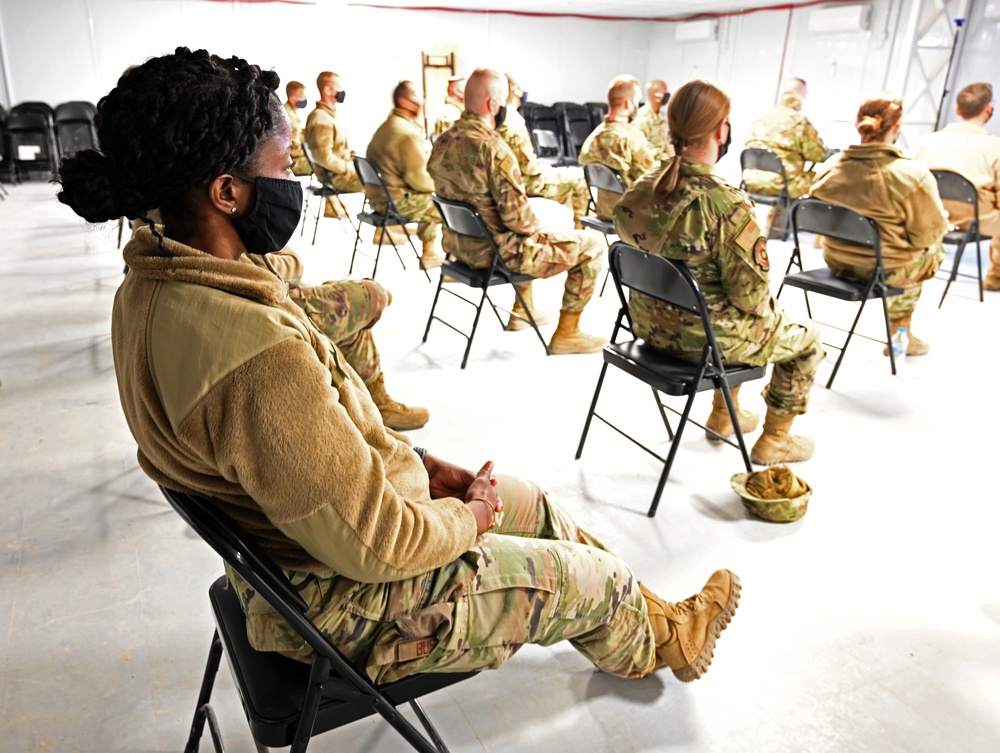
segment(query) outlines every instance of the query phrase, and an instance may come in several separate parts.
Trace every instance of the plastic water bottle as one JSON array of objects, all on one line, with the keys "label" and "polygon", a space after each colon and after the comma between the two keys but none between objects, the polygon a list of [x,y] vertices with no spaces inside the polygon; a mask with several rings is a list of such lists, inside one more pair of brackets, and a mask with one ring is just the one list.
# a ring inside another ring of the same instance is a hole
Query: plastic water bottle
[{"label": "plastic water bottle", "polygon": [[895,362],[898,366],[905,360],[908,344],[908,334],[906,326],[900,326],[891,341],[891,346]]}]

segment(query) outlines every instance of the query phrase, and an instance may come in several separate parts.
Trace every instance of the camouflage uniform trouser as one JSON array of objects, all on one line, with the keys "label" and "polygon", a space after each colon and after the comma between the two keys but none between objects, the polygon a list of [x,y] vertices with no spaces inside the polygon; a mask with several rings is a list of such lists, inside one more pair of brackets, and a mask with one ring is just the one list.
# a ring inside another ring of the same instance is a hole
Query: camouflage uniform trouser
[{"label": "camouflage uniform trouser", "polygon": [[589,204],[589,194],[586,182],[581,168],[574,168],[570,167],[545,169],[537,176],[525,176],[526,195],[540,197],[554,200],[572,209],[576,218],[586,216]]},{"label": "camouflage uniform trouser", "polygon": [[[769,359],[773,366],[770,382],[761,393],[769,410],[780,416],[796,416],[806,412],[810,393],[818,366],[826,354],[821,342],[821,335],[817,326],[811,322],[805,324],[789,321],[782,312],[779,320],[777,341]],[[727,351],[720,341],[725,361],[739,363],[738,347]]]},{"label": "camouflage uniform trouser", "polygon": [[[442,220],[434,205],[430,194],[407,191],[394,198],[395,206],[399,213],[410,220],[418,223],[417,236],[421,241],[432,241],[437,237]],[[373,201],[372,205],[378,212],[385,212],[386,206],[383,200],[381,206]]]},{"label": "camouflage uniform trouser", "polygon": [[[289,573],[309,607],[307,617],[357,666],[365,669],[373,682],[390,682],[413,673],[456,672],[498,667],[527,642],[547,646],[566,639],[601,670],[622,677],[642,677],[655,667],[655,646],[645,601],[628,566],[577,525],[569,515],[534,484],[512,477],[498,476],[498,490],[506,508],[503,521],[493,532],[480,536],[470,550],[451,563],[405,581],[375,584],[358,583],[331,573]],[[248,636],[254,648],[278,652],[308,662],[312,650],[227,566],[227,575],[236,588],[248,618]]]},{"label": "camouflage uniform trouser", "polygon": [[[934,276],[945,258],[943,245],[939,244],[925,250],[915,257],[906,265],[885,269],[886,282],[889,286],[903,288],[904,292],[900,295],[886,298],[890,320],[897,320],[913,312],[922,292],[922,282]],[[873,269],[871,265],[858,265],[846,264],[825,255],[825,261],[837,276],[861,282],[869,280]]]},{"label": "camouflage uniform trouser", "polygon": [[334,187],[342,191],[354,193],[363,191],[363,185],[357,174],[353,163],[348,163],[348,168],[346,172],[334,174],[330,172],[331,181]]},{"label": "camouflage uniform trouser", "polygon": [[541,233],[525,238],[521,245],[520,259],[508,265],[512,272],[520,272],[538,278],[546,278],[567,272],[561,309],[567,312],[581,312],[594,294],[598,275],[603,267],[603,257],[606,246],[597,234],[586,231],[564,231],[560,232]]},{"label": "camouflage uniform trouser", "polygon": [[305,311],[312,323],[340,348],[348,362],[366,384],[370,384],[380,373],[380,361],[371,328],[376,323],[391,300],[391,294],[382,286],[373,280],[366,279],[359,281],[337,281],[311,287],[289,287],[289,297]]}]

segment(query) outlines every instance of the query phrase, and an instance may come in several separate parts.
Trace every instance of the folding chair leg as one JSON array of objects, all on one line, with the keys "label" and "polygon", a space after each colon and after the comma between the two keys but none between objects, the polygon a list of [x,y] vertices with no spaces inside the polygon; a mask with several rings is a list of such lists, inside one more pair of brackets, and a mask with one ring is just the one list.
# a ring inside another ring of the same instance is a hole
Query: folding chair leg
[{"label": "folding chair leg", "polygon": [[745,468],[748,473],[752,472],[752,466],[739,422],[738,414],[732,398],[731,392],[728,382],[725,382],[719,387],[722,391],[723,395],[731,421],[735,431],[736,439],[744,461]]},{"label": "folding chair leg", "polygon": [[357,231],[351,258],[349,273],[350,274],[353,269],[355,259],[357,251],[359,241],[360,237],[360,222]]},{"label": "folding chair leg", "polygon": [[979,301],[984,303],[983,292],[982,263],[981,246],[981,241],[977,241],[976,245],[977,265],[977,271],[979,294]]},{"label": "folding chair leg", "polygon": [[958,275],[959,265],[965,248],[966,242],[962,242],[956,249],[953,265],[940,300],[938,308],[940,309],[949,291],[951,285],[956,279]]},{"label": "folding chair leg", "polygon": [[656,388],[651,386],[651,389],[662,420],[667,431],[669,440],[673,442],[674,434],[665,410]]},{"label": "folding chair leg", "polygon": [[326,199],[323,197],[321,197],[321,202],[322,206],[320,210],[319,208],[316,213],[316,219],[314,227],[314,232],[312,240],[312,245],[315,245],[317,237],[318,232],[318,228],[319,222],[325,210],[326,203]]},{"label": "folding chair leg", "polygon": [[542,335],[531,311],[530,307],[528,307],[517,285],[513,285],[515,296],[521,306],[527,315],[530,324],[535,333],[545,349],[546,355],[550,355],[549,346]]},{"label": "folding chair leg", "polygon": [[[211,709],[209,703],[222,654],[222,644],[217,629],[213,635],[202,684],[188,740],[185,749],[185,753],[197,753],[204,726],[206,719],[210,719],[210,727],[214,739],[218,733],[217,726],[212,728]],[[216,751],[221,751],[221,740],[216,742]]]},{"label": "folding chair leg", "polygon": [[667,480],[677,451],[680,443],[684,427],[687,422],[697,392],[692,391],[681,415],[678,426],[657,485],[651,505],[647,514],[651,518],[655,516],[665,484]]},{"label": "folding chair leg", "polygon": [[484,304],[488,297],[488,287],[483,286],[483,291],[482,298],[478,306],[471,331],[468,337],[467,346],[465,350],[460,368],[463,369],[466,367],[474,336],[476,332]]},{"label": "folding chair leg", "polygon": [[422,342],[426,343],[436,307],[443,284],[444,278],[444,274],[442,273],[439,278],[438,284],[436,288],[432,305],[423,336]]},{"label": "folding chair leg", "polygon": [[889,357],[892,376],[897,374],[896,370],[895,355],[892,346],[892,335],[887,303],[883,295],[881,299],[882,303],[886,332],[886,347]]},{"label": "folding chair leg", "polygon": [[[403,269],[406,270],[406,266],[397,246],[393,243],[393,249]],[[410,240],[409,232],[406,230],[405,226],[401,225],[405,236],[407,237],[408,242],[411,246],[415,253],[415,248],[412,243],[412,240]]]},{"label": "folding chair leg", "polygon": [[580,459],[593,417],[596,411],[596,407],[608,366],[606,360],[603,364],[585,423],[576,454],[575,459]]},{"label": "folding chair leg", "polygon": [[414,699],[409,702],[412,709],[433,742],[435,747],[439,753],[449,753],[449,750],[432,723],[426,715],[417,699]]},{"label": "folding chair leg", "polygon": [[304,753],[310,741],[322,694],[323,688],[329,678],[331,670],[331,661],[324,657],[316,657],[311,668],[308,689],[303,705],[302,712],[290,749],[289,753]]},{"label": "folding chair leg", "polygon": [[124,217],[120,217],[118,225],[118,231],[117,248],[121,248],[123,234],[124,222],[125,218]]},{"label": "folding chair leg", "polygon": [[412,238],[408,230],[403,225],[404,232],[406,233],[407,239],[417,259],[419,268],[425,275],[428,282],[431,282],[431,278],[427,270],[424,266],[421,253],[417,251]]}]

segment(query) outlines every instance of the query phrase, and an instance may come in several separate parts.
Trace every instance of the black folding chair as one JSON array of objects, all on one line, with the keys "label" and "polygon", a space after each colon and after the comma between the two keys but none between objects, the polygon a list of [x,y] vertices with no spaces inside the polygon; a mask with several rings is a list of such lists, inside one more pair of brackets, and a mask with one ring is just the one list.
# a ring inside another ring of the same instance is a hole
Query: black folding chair
[{"label": "black folding chair", "polygon": [[[764,236],[770,238],[773,227],[774,212],[781,212],[782,221],[779,229],[782,241],[787,239],[790,225],[788,214],[792,201],[788,191],[787,178],[783,164],[778,156],[769,150],[760,148],[748,148],[743,150],[740,157],[741,169],[741,181],[740,188],[744,190],[755,203],[775,207]],[[755,193],[748,190],[742,176],[748,170],[755,170],[774,173],[781,176],[781,189],[777,196]]]},{"label": "black folding chair", "polygon": [[60,151],[63,158],[69,157],[79,151],[90,148],[98,148],[99,144],[94,120],[96,116],[96,107],[89,102],[75,101],[60,104],[55,108],[54,117],[56,133]]},{"label": "black folding chair", "polygon": [[[725,364],[715,339],[707,307],[697,281],[684,263],[652,255],[618,240],[612,245],[609,254],[610,267],[621,304],[610,342],[603,349],[603,364],[575,457],[580,459],[593,418],[597,418],[664,464],[648,513],[648,517],[654,517],[687,422],[694,423],[740,451],[747,471],[751,473],[752,467],[729,387],[764,377],[767,368],[735,364]],[[619,368],[650,386],[658,410],[671,442],[667,458],[663,457],[595,411],[609,364]],[[699,316],[707,341],[697,364],[675,357],[635,336],[625,290],[652,297],[668,305]],[[721,389],[735,430],[736,441],[726,438],[689,418],[696,393],[710,389]],[[679,412],[661,401],[660,393],[675,396],[688,396],[683,409]],[[675,432],[671,427],[666,409],[681,417]],[[633,333],[633,339],[618,343],[617,338],[621,330]]]},{"label": "black folding chair", "polygon": [[[500,255],[499,250],[485,222],[479,212],[470,204],[433,195],[432,198],[443,220],[445,231],[480,241],[489,246],[491,253],[490,266],[480,269],[473,269],[461,261],[449,260],[444,261],[422,341],[426,343],[432,321],[437,320],[465,338],[467,343],[461,364],[462,370],[466,366],[473,339],[477,329],[484,303],[488,301],[502,328],[504,324],[498,309],[528,322],[544,347],[546,355],[550,354],[548,345],[541,333],[538,326],[517,285],[534,279],[530,275],[510,272]],[[436,315],[435,310],[442,290],[475,307],[476,311],[471,331],[467,333]],[[508,284],[512,286],[517,300],[527,316],[525,317],[496,305],[489,296],[489,287]],[[443,285],[446,278],[483,291],[478,304]]]},{"label": "black folding chair", "polygon": [[[8,145],[8,138],[6,128],[6,119],[7,113],[6,109],[0,106],[0,169],[8,171],[8,179],[13,182],[13,165],[9,158]],[[4,200],[8,193],[6,187],[0,181],[0,200]]]},{"label": "black folding chair", "polygon": [[19,105],[8,114],[5,123],[7,157],[11,182],[16,184],[22,176],[27,175],[32,171],[42,172],[50,176],[55,175],[58,165],[58,148],[54,135],[54,125],[52,116],[49,112]]},{"label": "black folding chair", "polygon": [[608,114],[609,108],[607,102],[589,102],[585,104],[589,112],[591,124],[591,130],[593,130],[603,123],[603,119]]},{"label": "black folding chair", "polygon": [[[600,191],[620,196],[625,193],[626,188],[620,173],[605,165],[596,164],[592,165],[584,165],[583,169],[590,196],[589,208],[595,215],[580,218],[581,225],[598,231],[602,233],[610,250],[610,236],[618,234],[613,222],[597,217],[597,203]],[[602,284],[599,296],[603,296],[610,274],[610,267]]]},{"label": "black folding chair", "polygon": [[[311,737],[378,713],[416,750],[425,753],[447,753],[447,747],[419,704],[419,697],[471,677],[478,673],[437,673],[412,676],[377,687],[334,647],[306,617],[307,604],[286,576],[247,533],[210,500],[159,487],[172,507],[316,652],[311,666],[272,652],[255,651],[247,639],[246,618],[236,593],[223,575],[208,588],[216,627],[185,753],[196,753],[207,720],[217,753],[223,753],[222,738],[210,701],[223,650],[227,658],[257,750],[291,745],[291,753],[305,752]],[[396,708],[408,702],[428,735],[421,734]]]},{"label": "black folding chair", "polygon": [[571,165],[577,165],[580,148],[593,129],[591,123],[590,114],[586,106],[569,102],[558,102],[553,105],[562,121],[563,133],[563,140],[566,146],[564,164]]},{"label": "black folding chair", "polygon": [[[948,279],[939,303],[940,309],[952,283],[959,276],[978,280],[979,301],[983,302],[982,263],[980,242],[993,240],[991,236],[980,234],[979,229],[979,204],[977,189],[968,179],[956,172],[944,170],[932,170],[941,199],[971,204],[974,213],[972,222],[967,230],[957,230],[946,233],[942,240],[944,244],[957,246],[951,272],[941,270]],[[968,243],[972,243],[976,246],[977,276],[958,272],[965,248]]]},{"label": "black folding chair", "polygon": [[[877,224],[871,219],[843,206],[809,197],[795,201],[791,210],[791,223],[794,240],[794,248],[776,298],[780,296],[786,285],[803,289],[808,315],[813,319],[808,296],[810,292],[846,301],[859,303],[859,308],[849,330],[824,323],[824,325],[848,334],[842,346],[826,343],[840,352],[826,387],[831,388],[867,301],[876,298],[881,299],[886,335],[885,341],[858,333],[859,337],[883,343],[888,351],[892,375],[896,374],[896,364],[890,341],[892,336],[886,298],[902,294],[904,289],[890,287],[886,284]],[[875,269],[867,281],[861,282],[837,277],[829,267],[808,271],[802,271],[799,231],[809,232],[872,249],[875,261]],[[799,268],[799,272],[790,274],[793,264]]]},{"label": "black folding chair", "polygon": [[562,146],[558,137],[554,131],[536,129],[531,132],[532,143],[538,159],[551,165],[555,166],[562,165],[563,161],[563,155]]},{"label": "black folding chair", "polygon": [[[333,185],[331,176],[328,170],[315,162],[310,148],[304,140],[302,146],[305,157],[312,169],[312,174],[305,192],[306,198],[303,209],[303,224],[299,235],[304,235],[305,224],[308,214],[310,195],[319,198],[319,207],[316,211],[316,217],[312,245],[316,243],[319,222],[323,214],[327,199],[331,198],[338,203],[352,229],[356,229],[343,202],[340,197],[351,192],[338,189]],[[318,186],[313,185],[313,178],[320,180]]]},{"label": "black folding chair", "polygon": [[[359,221],[349,271],[350,275],[353,271],[353,267],[359,243],[361,223],[366,223],[380,230],[371,278],[375,277],[380,256],[385,237],[388,232],[387,227],[398,225],[402,228],[408,242],[417,258],[419,266],[430,283],[431,278],[423,264],[420,252],[416,249],[411,236],[405,225],[412,220],[399,213],[389,192],[379,168],[372,160],[356,155],[353,159],[358,176],[364,185],[373,187],[384,195],[387,205],[385,212],[375,211],[366,193],[361,212],[356,216]],[[402,266],[407,268],[395,245],[391,244]],[[365,211],[365,207],[369,207],[369,211]]]}]

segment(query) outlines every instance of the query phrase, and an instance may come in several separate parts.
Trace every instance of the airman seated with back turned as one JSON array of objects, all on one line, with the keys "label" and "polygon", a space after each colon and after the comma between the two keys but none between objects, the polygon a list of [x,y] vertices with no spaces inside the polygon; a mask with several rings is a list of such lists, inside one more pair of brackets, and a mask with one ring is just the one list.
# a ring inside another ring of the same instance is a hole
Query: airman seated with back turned
[{"label": "airman seated with back turned", "polygon": [[464,109],[465,77],[456,75],[449,78],[444,107],[435,122],[433,133],[437,136],[449,129],[460,117]]},{"label": "airman seated with back turned", "polygon": [[[428,167],[435,184],[435,192],[441,197],[470,203],[481,213],[508,269],[536,277],[550,277],[565,272],[567,276],[558,326],[550,341],[550,349],[553,354],[598,353],[606,340],[581,331],[578,326],[581,313],[595,291],[597,276],[602,267],[603,244],[597,235],[581,231],[549,232],[542,228],[529,203],[516,157],[496,131],[505,119],[509,92],[507,80],[501,73],[487,69],[477,69],[469,78],[466,90],[466,109],[459,120],[434,143]],[[474,268],[485,268],[491,263],[491,251],[486,243],[455,235],[445,229],[443,243],[444,251]],[[514,312],[524,313],[515,305]]]},{"label": "airman seated with back turned", "polygon": [[[631,76],[624,75],[614,78],[608,88],[609,111],[603,122],[584,142],[579,157],[580,164],[602,164],[618,171],[627,189],[655,165],[653,152],[644,135],[631,121],[638,110],[640,88],[638,80]],[[611,220],[611,210],[620,197],[603,191],[598,191],[597,212],[599,219]]]},{"label": "airman seated with back turned", "polygon": [[669,98],[669,91],[667,85],[664,81],[656,79],[648,82],[646,88],[647,102],[639,108],[633,121],[633,125],[640,129],[647,140],[653,153],[654,159],[660,161],[674,155],[674,151],[670,143],[666,115],[666,103]]}]

